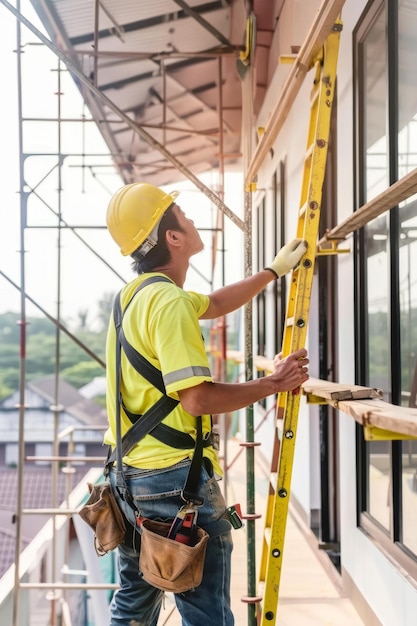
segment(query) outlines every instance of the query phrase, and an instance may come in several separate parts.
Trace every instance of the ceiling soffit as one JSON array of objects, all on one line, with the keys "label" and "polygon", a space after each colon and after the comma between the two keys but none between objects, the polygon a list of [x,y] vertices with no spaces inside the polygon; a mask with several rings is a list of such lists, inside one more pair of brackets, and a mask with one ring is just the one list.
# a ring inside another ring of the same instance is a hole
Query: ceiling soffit
[{"label": "ceiling soffit", "polygon": [[[235,62],[244,43],[245,5],[243,0],[215,0],[203,2],[199,0],[123,0],[31,0],[51,38],[107,98],[189,169],[196,172],[223,167],[241,167],[240,149],[241,139],[241,80]],[[117,166],[125,182],[144,180],[159,185],[172,183],[185,177],[169,160],[124,121],[84,85],[80,84],[83,96],[107,143]],[[222,101],[222,115],[218,110]]]}]

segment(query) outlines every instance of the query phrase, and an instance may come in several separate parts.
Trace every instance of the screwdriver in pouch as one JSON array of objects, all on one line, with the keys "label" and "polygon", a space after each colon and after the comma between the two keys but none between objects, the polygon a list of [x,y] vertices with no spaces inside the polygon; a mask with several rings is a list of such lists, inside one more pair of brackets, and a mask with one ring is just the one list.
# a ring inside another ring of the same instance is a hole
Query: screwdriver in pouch
[{"label": "screwdriver in pouch", "polygon": [[178,531],[181,526],[186,514],[188,510],[186,506],[182,506],[178,511],[172,523],[169,531],[167,537],[174,540]]},{"label": "screwdriver in pouch", "polygon": [[174,539],[179,542],[189,545],[195,545],[195,535],[196,525],[197,511],[193,509],[187,511],[181,525],[178,529]]}]

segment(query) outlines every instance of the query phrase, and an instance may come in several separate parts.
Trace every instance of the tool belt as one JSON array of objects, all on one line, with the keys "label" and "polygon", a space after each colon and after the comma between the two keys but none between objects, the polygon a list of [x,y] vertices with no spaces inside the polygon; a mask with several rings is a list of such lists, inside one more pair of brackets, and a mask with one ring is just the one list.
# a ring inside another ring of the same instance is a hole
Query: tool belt
[{"label": "tool belt", "polygon": [[94,546],[98,556],[102,556],[114,549],[125,540],[126,532],[126,527],[125,518],[119,507],[110,482],[106,481],[95,486],[91,483],[87,483],[90,495],[87,501],[79,512],[80,517],[94,530]]},{"label": "tool belt", "polygon": [[[162,590],[177,593],[181,593],[198,587],[202,580],[206,548],[209,537],[208,533],[197,526],[192,531],[192,540],[190,535],[178,534],[174,539],[169,536],[173,524],[165,523],[144,518],[141,522],[141,545],[139,561],[139,570],[143,578],[150,584]],[[186,542],[178,537],[186,538]]]}]

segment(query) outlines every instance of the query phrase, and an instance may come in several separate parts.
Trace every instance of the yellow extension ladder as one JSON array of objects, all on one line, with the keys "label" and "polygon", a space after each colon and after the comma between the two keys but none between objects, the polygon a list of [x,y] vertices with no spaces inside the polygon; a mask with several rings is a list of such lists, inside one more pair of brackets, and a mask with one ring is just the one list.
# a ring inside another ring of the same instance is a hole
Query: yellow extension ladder
[{"label": "yellow extension ladder", "polygon": [[[315,71],[314,83],[311,96],[311,110],[296,236],[307,241],[308,249],[299,267],[292,272],[283,338],[282,351],[284,356],[305,346],[319,225],[322,190],[325,173],[332,107],[334,95],[339,44],[342,22],[338,18],[313,64]],[[289,392],[279,394],[277,406],[277,419],[284,417],[281,442],[277,435],[272,458],[270,483],[266,511],[259,580],[259,595],[263,597],[258,613],[258,625],[267,626],[275,624],[277,612],[284,543],[300,400],[300,393]]]}]

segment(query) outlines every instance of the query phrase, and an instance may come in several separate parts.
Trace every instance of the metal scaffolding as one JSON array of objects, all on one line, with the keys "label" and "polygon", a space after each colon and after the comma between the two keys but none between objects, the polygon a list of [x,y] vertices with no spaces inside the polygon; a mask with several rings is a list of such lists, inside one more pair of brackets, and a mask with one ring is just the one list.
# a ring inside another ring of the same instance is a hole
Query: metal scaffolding
[{"label": "metal scaffolding", "polygon": [[[57,482],[59,463],[66,462],[68,471],[75,458],[71,453],[71,442],[66,457],[59,456],[59,444],[63,437],[59,430],[59,419],[62,409],[59,405],[60,337],[62,332],[72,339],[103,367],[104,362],[85,345],[71,332],[63,321],[61,305],[62,293],[62,233],[67,229],[119,279],[126,282],[103,255],[99,254],[79,232],[83,226],[71,226],[66,220],[62,209],[63,171],[70,155],[81,158],[82,186],[85,182],[86,171],[94,178],[96,174],[90,158],[101,158],[101,154],[89,154],[84,142],[78,154],[71,155],[63,149],[62,140],[63,126],[67,123],[79,123],[84,126],[93,121],[85,118],[68,118],[63,115],[63,104],[62,74],[68,71],[82,83],[96,98],[110,109],[137,134],[160,153],[204,194],[219,211],[218,225],[213,229],[213,256],[212,273],[215,269],[218,232],[224,237],[223,215],[227,216],[239,229],[245,230],[244,222],[224,204],[224,161],[223,144],[222,53],[217,54],[219,79],[218,100],[220,163],[216,192],[207,186],[160,143],[144,128],[139,126],[96,87],[97,72],[93,83],[67,55],[52,42],[28,19],[20,12],[20,2],[14,7],[8,2],[1,0],[1,4],[16,17],[17,33],[16,57],[17,61],[18,87],[20,208],[20,285],[16,284],[4,271],[0,273],[11,285],[20,291],[20,367],[18,497],[16,517],[15,590],[13,602],[13,626],[19,625],[20,589],[47,589],[50,603],[50,625],[55,626],[59,623],[59,612],[64,612],[61,593],[67,589],[82,588],[101,588],[100,585],[76,585],[60,580],[61,574],[56,567],[56,519],[63,515],[67,515],[67,522],[74,511],[68,509],[65,513],[58,507]],[[31,303],[56,326],[55,371],[55,403],[50,407],[54,417],[54,443],[52,455],[41,460],[51,462],[53,475],[51,508],[41,511],[50,514],[53,520],[51,582],[35,584],[22,582],[19,568],[22,543],[22,521],[24,515],[34,515],[40,512],[23,508],[23,486],[25,461],[33,461],[34,457],[25,456],[26,360],[27,300]],[[23,102],[24,98],[25,80],[22,58],[30,49],[30,44],[23,43],[22,26],[26,27],[35,38],[55,55],[56,67],[53,71],[56,81],[56,117],[29,116],[25,115]],[[35,297],[29,296],[27,288],[26,253],[26,235],[29,228],[52,228],[57,234],[57,254],[56,311],[54,316],[48,313]],[[28,160],[46,156],[42,149],[27,152],[25,148],[26,124],[47,122],[55,126],[56,140],[56,149],[48,152],[53,164],[34,182],[29,182],[27,174]],[[28,204],[33,197],[49,210],[56,224],[28,223]],[[42,183],[53,175],[56,192],[54,203],[42,195]],[[226,353],[226,324],[224,323],[222,354]],[[95,31],[100,30],[96,13]],[[87,228],[95,229],[104,228],[98,224]],[[226,377],[224,365],[220,376]],[[221,276],[224,282],[224,265]],[[222,240],[223,252],[226,243]],[[224,464],[227,471],[227,457]]]},{"label": "metal scaffolding", "polygon": [[[255,150],[252,145],[253,129],[253,76],[250,62],[242,78],[244,136],[244,219],[239,218],[224,202],[225,192],[225,158],[223,142],[224,116],[224,99],[222,91],[222,59],[225,54],[236,54],[236,50],[223,47],[209,53],[218,62],[218,128],[209,134],[217,133],[219,140],[219,168],[217,189],[212,189],[170,152],[165,141],[159,142],[147,129],[152,130],[152,125],[139,125],[108,97],[97,85],[99,69],[97,62],[101,54],[109,56],[110,51],[102,52],[97,45],[100,27],[98,15],[98,0],[95,4],[95,26],[96,44],[94,52],[84,52],[94,58],[93,80],[85,74],[66,52],[51,41],[21,13],[19,1],[16,8],[5,0],[0,0],[0,4],[16,17],[17,29],[17,51],[20,172],[20,286],[0,270],[2,277],[20,291],[20,338],[19,427],[18,504],[16,519],[15,589],[13,615],[13,626],[19,626],[19,593],[22,588],[45,588],[51,591],[51,626],[58,626],[59,591],[76,588],[69,582],[60,582],[53,557],[52,582],[41,585],[22,583],[20,579],[19,566],[22,538],[22,515],[36,513],[22,507],[22,489],[25,454],[24,434],[25,424],[26,351],[27,302],[34,304],[56,327],[56,352],[55,395],[57,399],[59,390],[60,338],[63,331],[103,367],[104,363],[67,328],[62,318],[61,301],[62,277],[61,273],[62,233],[68,229],[120,282],[125,280],[101,254],[78,232],[82,227],[71,226],[66,220],[62,208],[62,174],[69,156],[62,147],[62,125],[71,120],[62,114],[62,74],[68,70],[97,100],[101,105],[106,107],[135,134],[160,153],[165,159],[211,201],[218,211],[217,225],[213,230],[213,249],[212,276],[218,262],[216,258],[220,234],[223,257],[222,278],[224,283],[224,216],[244,234],[244,275],[252,275],[252,206],[256,176],[277,137],[313,59],[341,10],[345,0],[324,2],[296,59],[268,124]],[[28,153],[24,147],[25,124],[38,119],[25,117],[22,106],[24,81],[22,66],[22,25],[55,56],[57,64],[54,73],[56,81],[57,115],[47,119],[56,125],[57,148],[50,156],[55,160],[47,176],[53,171],[56,177],[56,202],[53,207],[38,189],[42,179],[28,185],[25,168],[28,158],[42,156],[35,151]],[[51,316],[28,292],[25,255],[28,224],[28,200],[35,195],[53,215],[56,221],[52,227],[57,231],[57,257],[56,314]],[[246,452],[247,488],[247,510],[244,516],[247,524],[248,585],[247,594],[242,600],[248,604],[248,626],[256,626],[256,605],[259,601],[256,586],[255,524],[260,515],[255,512],[254,465],[255,452],[253,406],[248,406],[246,413],[246,441],[242,444]],[[57,504],[56,481],[59,461],[65,461],[70,468],[74,459],[69,450],[66,457],[59,456],[59,443],[61,436],[58,430],[60,409],[57,401],[51,409],[55,417],[54,447],[53,454],[47,458],[52,462],[55,479],[52,504],[49,514],[55,519],[64,514]],[[246,380],[252,380],[254,368],[253,345],[253,312],[250,302],[244,310],[244,360]],[[95,178],[95,168],[86,157],[103,157],[90,153],[84,144],[77,156],[82,160],[82,176],[87,172]],[[227,339],[226,324],[224,320],[221,329],[222,344],[221,355],[222,363],[221,378],[225,379],[225,364]],[[398,192],[409,194],[416,177],[412,172],[404,183],[398,182]],[[173,128],[166,123],[166,97],[163,101],[163,134]],[[93,123],[92,119],[81,118],[72,121],[86,125]],[[339,231],[335,229],[329,233],[329,239],[338,239]],[[383,204],[376,207],[377,199],[373,203],[373,208],[381,212]],[[85,585],[91,589],[102,589],[101,585]],[[163,75],[165,55],[160,55]],[[187,7],[183,1],[175,0],[182,8]],[[226,432],[223,420],[223,436],[225,442]],[[99,229],[103,226],[93,225],[88,228]],[[227,452],[223,463],[227,470]],[[347,228],[352,232],[352,221]],[[347,233],[343,230],[341,238]]]}]

